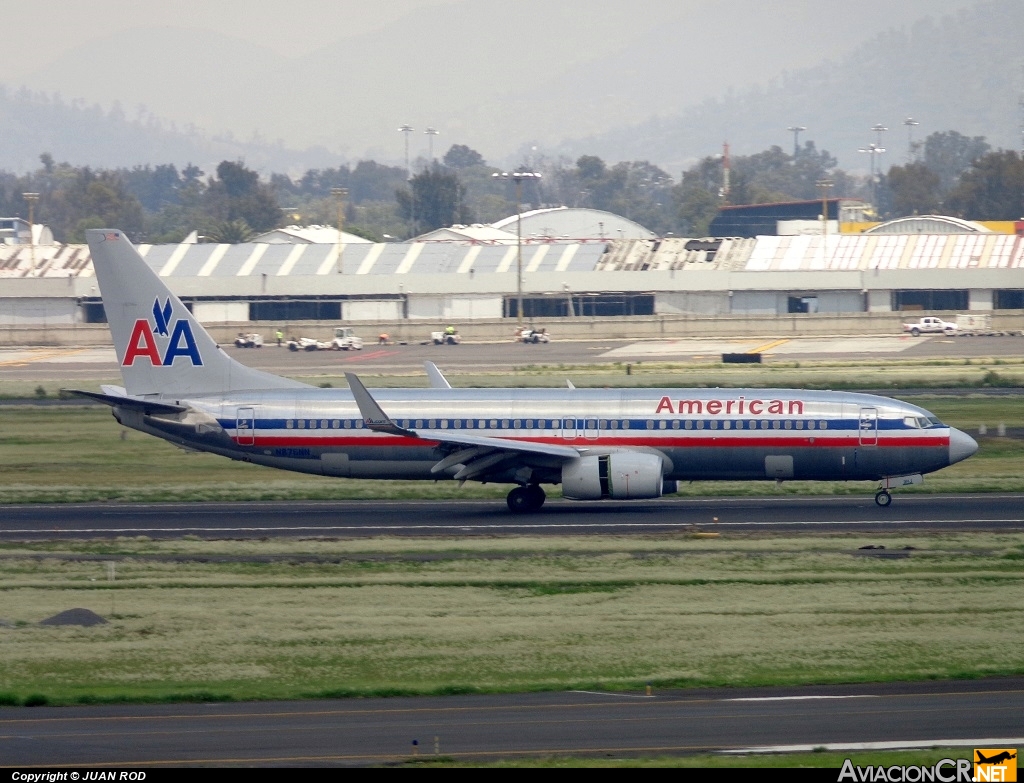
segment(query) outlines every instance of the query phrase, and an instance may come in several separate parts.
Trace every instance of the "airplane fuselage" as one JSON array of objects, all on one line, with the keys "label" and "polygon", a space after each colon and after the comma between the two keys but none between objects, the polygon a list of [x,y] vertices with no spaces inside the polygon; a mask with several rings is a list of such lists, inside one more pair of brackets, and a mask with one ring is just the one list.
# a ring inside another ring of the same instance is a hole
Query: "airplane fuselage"
[{"label": "airplane fuselage", "polygon": [[[868,480],[932,472],[959,460],[950,428],[918,406],[878,396],[837,392],[771,389],[488,389],[398,390],[374,390],[374,397],[398,425],[408,430],[449,430],[489,437],[572,446],[584,456],[625,450],[663,455],[664,480],[749,480],[753,479]],[[454,466],[440,475],[432,470],[446,454],[438,441],[368,430],[352,395],[347,390],[303,389],[236,393],[207,400],[200,396],[179,401],[191,410],[184,416],[149,416],[121,411],[123,423],[185,446],[267,466],[315,474],[380,479],[437,479],[456,474]],[[558,464],[536,459],[531,478],[524,479],[517,465],[506,475],[491,475],[489,481],[559,483]]]}]

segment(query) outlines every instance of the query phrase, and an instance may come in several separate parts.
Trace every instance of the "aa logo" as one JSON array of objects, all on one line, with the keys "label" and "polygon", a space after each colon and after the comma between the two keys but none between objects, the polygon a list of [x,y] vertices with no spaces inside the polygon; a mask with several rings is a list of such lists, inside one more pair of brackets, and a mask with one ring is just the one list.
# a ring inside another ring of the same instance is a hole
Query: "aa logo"
[{"label": "aa logo", "polygon": [[1017,780],[1017,749],[974,749],[974,781],[985,781],[1012,782]]},{"label": "aa logo", "polygon": [[152,323],[147,319],[138,319],[134,324],[122,365],[131,367],[137,359],[148,359],[152,366],[171,366],[177,357],[182,357],[195,366],[203,365],[188,319],[173,320],[173,308],[171,299],[167,299],[162,305],[158,297],[154,302],[152,312]]}]

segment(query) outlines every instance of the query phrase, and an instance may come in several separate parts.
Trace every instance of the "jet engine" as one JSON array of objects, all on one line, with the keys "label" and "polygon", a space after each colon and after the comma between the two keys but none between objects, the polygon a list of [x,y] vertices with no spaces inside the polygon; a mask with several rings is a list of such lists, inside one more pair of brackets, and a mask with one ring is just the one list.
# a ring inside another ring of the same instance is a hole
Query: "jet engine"
[{"label": "jet engine", "polygon": [[616,499],[648,499],[661,497],[663,487],[663,460],[659,455],[639,452],[624,451],[607,454],[584,456],[566,463],[562,467],[561,483],[563,496],[570,499],[591,500],[607,498]]}]

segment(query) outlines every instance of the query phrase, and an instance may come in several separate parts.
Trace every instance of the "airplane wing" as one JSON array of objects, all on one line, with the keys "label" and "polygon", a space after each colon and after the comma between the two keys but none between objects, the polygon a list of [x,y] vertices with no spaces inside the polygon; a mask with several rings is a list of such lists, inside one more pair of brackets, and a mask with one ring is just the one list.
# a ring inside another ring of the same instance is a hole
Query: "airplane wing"
[{"label": "airplane wing", "polygon": [[451,453],[432,467],[432,472],[439,473],[457,465],[463,466],[452,478],[466,480],[508,468],[509,461],[527,465],[533,462],[559,463],[578,458],[583,450],[568,446],[513,439],[486,437],[455,430],[415,430],[399,427],[383,410],[354,373],[344,373],[367,428],[376,431],[438,442],[451,449]]}]

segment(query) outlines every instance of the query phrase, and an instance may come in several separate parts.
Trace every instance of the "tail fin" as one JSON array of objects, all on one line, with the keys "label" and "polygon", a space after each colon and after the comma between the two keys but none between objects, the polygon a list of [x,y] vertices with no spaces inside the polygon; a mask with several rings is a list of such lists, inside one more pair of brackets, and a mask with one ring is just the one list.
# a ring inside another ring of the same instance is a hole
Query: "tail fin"
[{"label": "tail fin", "polygon": [[86,232],[94,267],[127,393],[131,395],[159,394],[165,396],[301,387],[305,384],[246,367],[227,356],[181,302],[150,268],[121,231],[110,229],[95,229]]}]

